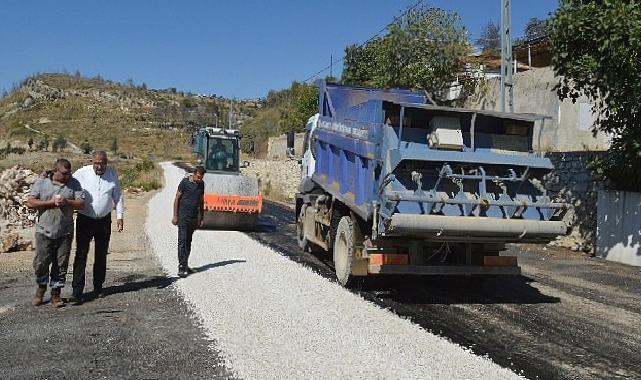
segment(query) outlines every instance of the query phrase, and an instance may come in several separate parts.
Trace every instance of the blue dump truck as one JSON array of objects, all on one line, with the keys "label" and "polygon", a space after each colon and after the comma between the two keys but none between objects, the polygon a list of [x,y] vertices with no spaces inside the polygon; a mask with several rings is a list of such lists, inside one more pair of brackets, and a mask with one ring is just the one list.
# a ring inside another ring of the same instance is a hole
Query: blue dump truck
[{"label": "blue dump truck", "polygon": [[319,85],[319,112],[309,119],[306,128],[304,154],[301,164],[301,180],[296,198],[297,240],[301,249],[331,253],[338,282],[347,287],[358,277],[380,274],[399,275],[447,275],[482,276],[520,275],[516,257],[501,255],[507,243],[546,242],[566,233],[567,226],[563,219],[568,207],[565,203],[551,199],[542,183],[543,177],[554,169],[550,160],[532,150],[534,125],[542,116],[444,107],[427,104],[424,94],[405,90],[382,90],[334,84],[321,81]]}]

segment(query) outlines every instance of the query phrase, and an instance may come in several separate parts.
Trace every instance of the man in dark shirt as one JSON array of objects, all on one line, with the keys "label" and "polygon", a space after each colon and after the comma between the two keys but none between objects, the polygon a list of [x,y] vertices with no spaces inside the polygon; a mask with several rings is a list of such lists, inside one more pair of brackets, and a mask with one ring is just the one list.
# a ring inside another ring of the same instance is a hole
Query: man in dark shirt
[{"label": "man in dark shirt", "polygon": [[191,249],[192,236],[195,230],[203,225],[204,199],[204,186],[203,179],[205,172],[204,166],[196,166],[192,174],[184,178],[180,183],[174,201],[172,225],[173,224],[178,226],[178,260],[179,264],[178,273],[179,277],[185,277],[192,272],[188,265],[188,261]]}]

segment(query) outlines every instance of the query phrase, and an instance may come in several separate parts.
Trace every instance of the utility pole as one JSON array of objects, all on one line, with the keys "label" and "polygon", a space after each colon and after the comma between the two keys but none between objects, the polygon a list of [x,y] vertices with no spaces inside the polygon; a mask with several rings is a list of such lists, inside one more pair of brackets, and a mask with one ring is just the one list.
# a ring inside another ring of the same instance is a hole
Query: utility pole
[{"label": "utility pole", "polygon": [[330,54],[330,78],[333,78],[333,56],[334,55]]},{"label": "utility pole", "polygon": [[513,57],[511,35],[511,0],[501,0],[501,83],[500,100],[502,113],[506,111],[505,103],[506,99],[505,93],[507,88],[508,94],[508,106],[509,112],[513,112],[513,82],[512,63]]},{"label": "utility pole", "polygon": [[234,99],[231,99],[230,106],[230,108],[228,116],[228,129],[232,129],[232,119],[233,107]]}]

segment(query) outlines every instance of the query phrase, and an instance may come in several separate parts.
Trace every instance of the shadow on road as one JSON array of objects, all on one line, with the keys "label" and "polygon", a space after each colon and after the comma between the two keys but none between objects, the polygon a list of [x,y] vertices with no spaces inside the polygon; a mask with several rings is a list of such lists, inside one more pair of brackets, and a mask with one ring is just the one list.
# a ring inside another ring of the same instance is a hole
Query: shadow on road
[{"label": "shadow on road", "polygon": [[[138,275],[130,275],[118,279],[119,282],[125,282],[120,285],[114,285],[104,288],[103,290],[106,295],[112,295],[122,293],[135,292],[149,288],[164,289],[179,279],[179,277],[173,277],[157,276],[139,281],[135,281],[141,277]],[[213,268],[240,263],[246,262],[246,260],[238,259],[234,259],[208,264],[192,268],[194,273],[203,272]],[[82,298],[85,298],[84,302],[90,302],[96,299],[96,294],[92,292]]]},{"label": "shadow on road", "polygon": [[404,277],[374,278],[361,285],[357,291],[370,293],[380,300],[409,305],[443,305],[466,304],[531,304],[560,303],[560,298],[544,294],[530,284],[535,281],[525,276],[481,279],[460,277]]},{"label": "shadow on road", "polygon": [[190,268],[192,269],[194,273],[203,272],[213,268],[220,267],[233,264],[240,263],[244,263],[247,261],[245,260],[232,259],[232,260],[221,261],[219,262],[207,264],[199,267],[194,267]]},{"label": "shadow on road", "polygon": [[140,281],[131,282],[127,282],[123,284],[119,285],[114,285],[107,287],[103,289],[105,293],[110,295],[114,294],[130,292],[134,292],[145,289],[150,288],[163,289],[167,287],[178,279],[173,277],[156,276],[151,278]]}]

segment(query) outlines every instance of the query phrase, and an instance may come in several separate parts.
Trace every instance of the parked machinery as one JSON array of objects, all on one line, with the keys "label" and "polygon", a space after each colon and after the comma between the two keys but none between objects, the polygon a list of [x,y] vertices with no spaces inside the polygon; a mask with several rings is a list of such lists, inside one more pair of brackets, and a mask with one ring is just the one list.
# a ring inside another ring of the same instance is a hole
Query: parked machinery
[{"label": "parked machinery", "polygon": [[205,228],[228,229],[249,229],[253,228],[262,209],[262,196],[259,191],[257,179],[252,176],[245,176],[241,174],[240,149],[240,133],[236,130],[213,128],[200,128],[193,138],[193,149],[207,171],[204,177],[205,188],[204,203],[205,212],[204,219]]}]

